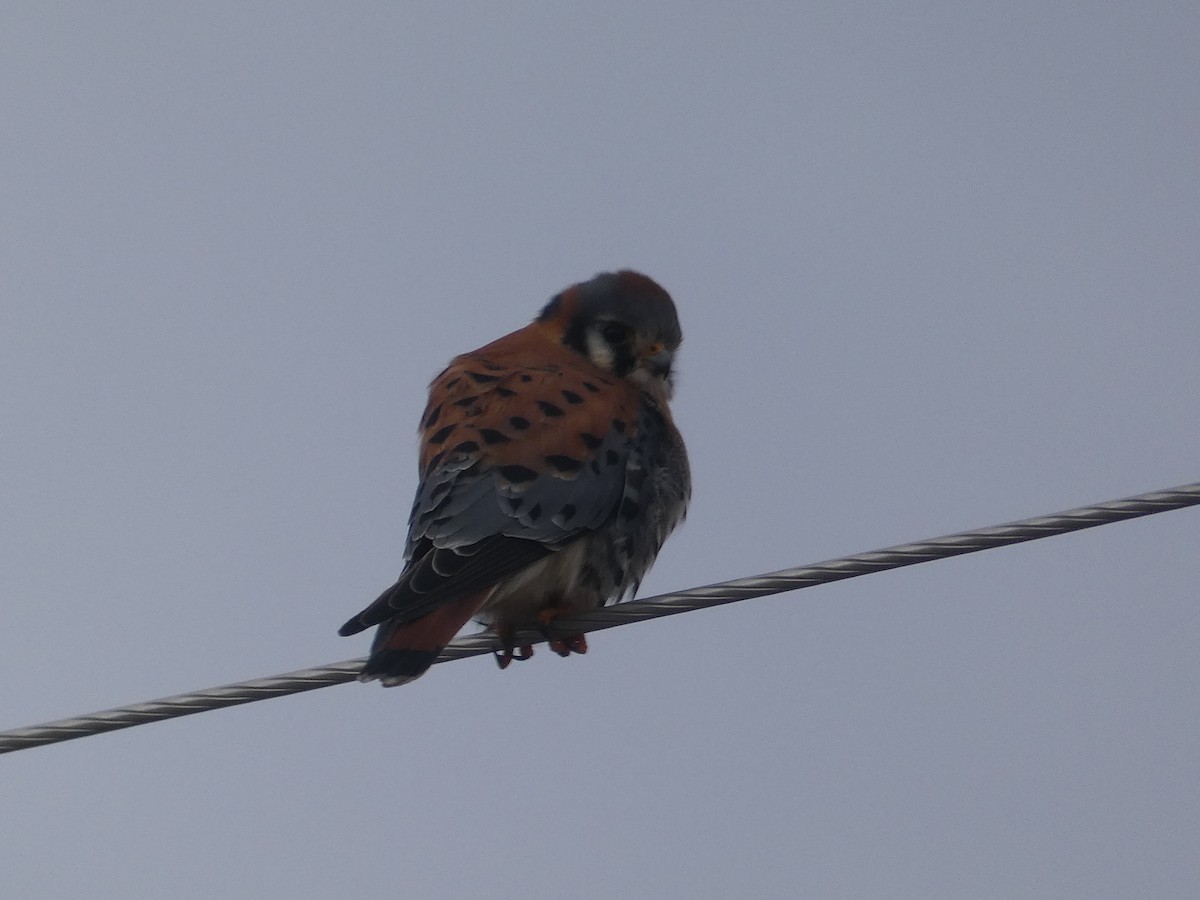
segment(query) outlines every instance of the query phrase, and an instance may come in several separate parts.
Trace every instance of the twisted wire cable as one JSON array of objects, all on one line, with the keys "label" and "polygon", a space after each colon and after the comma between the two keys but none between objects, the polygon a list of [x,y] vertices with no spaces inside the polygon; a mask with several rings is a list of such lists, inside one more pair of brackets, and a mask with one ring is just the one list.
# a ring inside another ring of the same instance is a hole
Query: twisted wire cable
[{"label": "twisted wire cable", "polygon": [[[555,625],[563,633],[585,633],[836,581],[877,572],[1038,539],[1200,504],[1200,481],[1176,487],[1056,513],[867,552],[775,572],[702,586],[634,601],[557,619]],[[0,754],[182,716],[312,690],[355,680],[365,660],[360,658],[192,692],[0,733]],[[438,663],[480,655],[497,649],[493,634],[484,632],[456,639],[439,655]],[[516,637],[517,645],[541,643],[547,639],[540,631],[521,631]]]}]

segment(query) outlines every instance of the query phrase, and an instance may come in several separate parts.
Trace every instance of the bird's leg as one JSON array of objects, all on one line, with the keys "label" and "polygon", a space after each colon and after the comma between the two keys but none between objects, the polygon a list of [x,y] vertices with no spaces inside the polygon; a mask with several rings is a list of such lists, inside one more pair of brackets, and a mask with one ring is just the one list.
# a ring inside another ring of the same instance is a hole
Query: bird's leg
[{"label": "bird's leg", "polygon": [[538,613],[539,628],[547,639],[550,649],[562,657],[566,657],[573,653],[583,654],[587,652],[587,643],[585,634],[560,635],[553,624],[555,619],[564,613],[562,602],[553,602]]}]

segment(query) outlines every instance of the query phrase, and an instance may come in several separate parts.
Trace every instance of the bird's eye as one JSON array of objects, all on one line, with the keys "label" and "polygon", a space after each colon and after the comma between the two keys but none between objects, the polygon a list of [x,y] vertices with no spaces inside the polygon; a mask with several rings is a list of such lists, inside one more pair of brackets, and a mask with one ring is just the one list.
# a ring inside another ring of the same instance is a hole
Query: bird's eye
[{"label": "bird's eye", "polygon": [[601,332],[605,341],[611,345],[617,345],[626,341],[629,335],[630,329],[626,325],[616,322],[610,322],[605,324]]}]

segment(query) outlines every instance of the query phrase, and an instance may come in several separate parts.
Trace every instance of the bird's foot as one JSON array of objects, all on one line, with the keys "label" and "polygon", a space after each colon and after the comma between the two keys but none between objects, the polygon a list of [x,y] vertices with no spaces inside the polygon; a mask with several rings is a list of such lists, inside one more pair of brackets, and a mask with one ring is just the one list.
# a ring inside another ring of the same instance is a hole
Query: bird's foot
[{"label": "bird's foot", "polygon": [[519,649],[513,645],[514,629],[497,629],[496,634],[501,644],[500,648],[493,651],[494,657],[500,669],[505,669],[514,661],[525,661],[533,656],[533,645],[522,645]]},{"label": "bird's foot", "polygon": [[538,615],[539,628],[546,637],[551,650],[562,657],[566,657],[574,653],[583,654],[587,652],[587,643],[585,634],[563,635],[558,634],[553,624],[555,619],[561,614],[562,610],[554,605],[541,610]]},{"label": "bird's foot", "polygon": [[563,657],[567,657],[573,653],[581,654],[585,654],[588,648],[585,634],[577,634],[561,638],[553,639],[549,642],[550,648],[559,655]]}]

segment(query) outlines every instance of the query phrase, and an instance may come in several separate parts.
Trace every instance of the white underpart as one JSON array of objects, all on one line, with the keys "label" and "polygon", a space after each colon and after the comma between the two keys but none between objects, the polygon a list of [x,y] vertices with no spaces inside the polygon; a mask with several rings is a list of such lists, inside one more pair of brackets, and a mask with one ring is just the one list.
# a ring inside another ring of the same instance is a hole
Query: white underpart
[{"label": "white underpart", "polygon": [[505,622],[531,622],[549,602],[562,603],[564,609],[577,610],[601,605],[606,598],[594,597],[592,591],[580,589],[579,576],[585,561],[588,538],[583,538],[574,542],[562,550],[553,553],[497,585],[476,619],[485,624],[491,624],[499,620]]},{"label": "white underpart", "polygon": [[613,371],[613,354],[611,346],[596,329],[588,329],[586,335],[587,355],[596,365],[608,371]]}]

